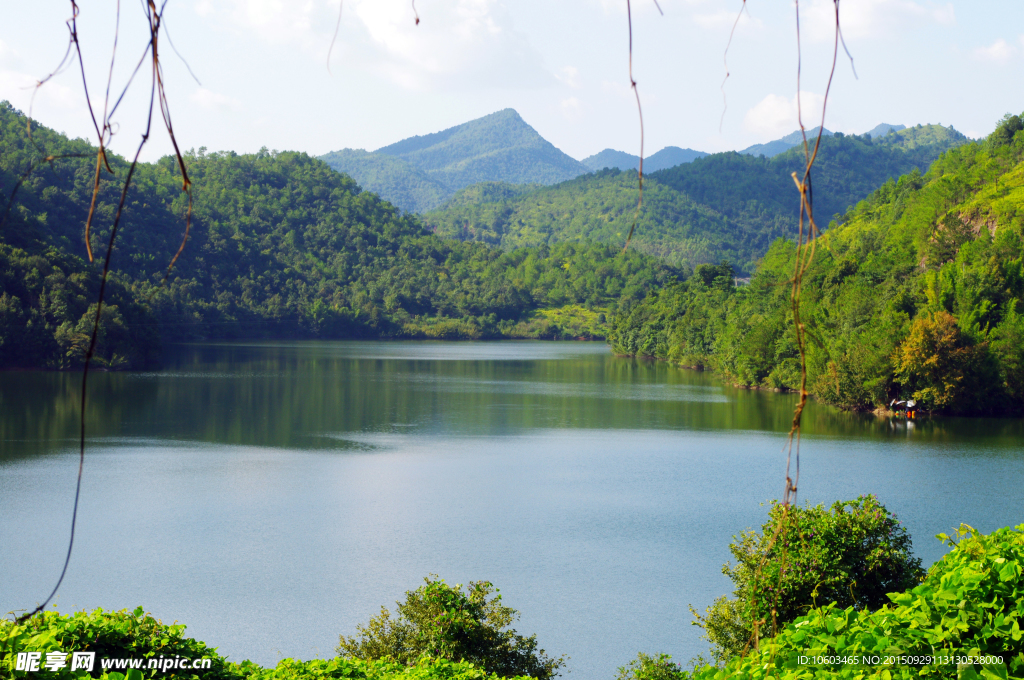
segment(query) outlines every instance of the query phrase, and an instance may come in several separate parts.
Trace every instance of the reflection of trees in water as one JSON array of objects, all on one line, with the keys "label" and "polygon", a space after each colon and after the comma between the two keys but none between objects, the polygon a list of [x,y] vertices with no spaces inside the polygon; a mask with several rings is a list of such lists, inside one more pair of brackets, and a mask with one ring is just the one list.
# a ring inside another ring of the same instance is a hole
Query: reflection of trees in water
[{"label": "reflection of trees in water", "polygon": [[[91,418],[90,437],[143,437],[306,449],[351,447],[343,434],[400,430],[404,435],[457,434],[480,435],[536,429],[681,429],[788,433],[796,394],[724,387],[711,373],[675,368],[665,362],[605,356],[526,360],[450,360],[395,357],[339,356],[347,343],[287,343],[280,345],[196,345],[176,350],[163,373],[97,373],[87,414]],[[19,372],[3,374],[0,431],[6,458],[60,448],[59,441],[77,437],[80,376],[75,373]],[[924,418],[911,423],[868,413],[847,413],[812,401],[803,415],[806,435],[938,443],[972,441],[1019,443],[1024,435],[1024,424],[1008,419]]]},{"label": "reflection of trees in water", "polygon": [[[77,372],[55,372],[28,371],[0,373],[0,441],[4,442],[2,458],[6,459],[55,450],[59,441],[67,441],[68,447],[77,443],[79,431],[81,374]],[[155,378],[123,373],[95,372],[90,377],[90,397],[86,405],[90,438],[122,435],[125,424],[132,421],[145,421],[157,402],[158,382]]]}]

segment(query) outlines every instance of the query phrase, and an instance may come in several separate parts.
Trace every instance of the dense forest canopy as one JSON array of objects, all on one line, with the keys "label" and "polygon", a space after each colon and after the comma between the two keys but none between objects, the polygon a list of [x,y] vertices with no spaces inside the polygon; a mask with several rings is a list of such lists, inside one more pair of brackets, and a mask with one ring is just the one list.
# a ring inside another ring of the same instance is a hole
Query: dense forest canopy
[{"label": "dense forest canopy", "polygon": [[[1019,413],[1024,402],[1024,126],[1020,117],[1007,115],[987,140],[947,150],[923,175],[916,171],[886,183],[849,211],[819,239],[812,268],[804,278],[801,313],[809,338],[807,361],[810,389],[821,400],[847,408],[868,409],[888,404],[894,398],[915,398],[926,408],[955,413]],[[792,326],[790,294],[795,252],[793,242],[779,240],[771,247],[748,286],[735,288],[730,265],[700,267],[688,282],[668,286],[616,320],[611,340],[618,352],[661,357],[683,364],[713,368],[742,385],[797,389],[800,379],[800,359]],[[819,174],[828,175],[827,163]]]},{"label": "dense forest canopy", "polygon": [[[124,367],[152,365],[159,357],[159,340],[249,337],[560,337],[601,334],[596,322],[619,305],[635,304],[657,285],[678,279],[681,273],[643,254],[594,243],[561,244],[506,252],[481,244],[446,240],[428,233],[415,217],[406,215],[319,160],[297,152],[209,153],[202,149],[186,156],[194,193],[193,224],[187,247],[164,285],[164,272],[181,242],[188,202],[172,158],[140,166],[133,181],[112,262],[113,275],[99,356],[103,366]],[[96,149],[35,124],[30,142],[24,116],[5,103],[0,106],[0,190],[8,197],[21,176],[42,153],[62,157],[29,174],[19,189],[0,236],[0,344],[3,366],[71,367],[81,362],[91,326],[88,308],[95,301],[99,271],[127,162],[113,156],[114,177],[104,174],[92,237],[97,263],[85,263],[82,236],[91,194]],[[573,313],[557,315],[550,310],[570,307]]]},{"label": "dense forest canopy", "polygon": [[[749,274],[776,238],[792,238],[798,201],[790,174],[804,169],[802,144],[771,158],[731,152],[714,154],[650,174],[644,181],[644,199],[633,242],[636,248],[685,269],[726,259],[740,272]],[[442,236],[493,243],[507,249],[566,241],[594,240],[621,245],[636,216],[636,172],[607,169],[552,186],[498,195],[492,190],[468,187],[440,209],[426,214],[423,220]],[[930,125],[895,131],[880,137],[836,134],[823,139],[814,174],[816,215],[822,227],[888,180],[917,169],[923,172],[944,151],[968,140],[952,128]]]}]

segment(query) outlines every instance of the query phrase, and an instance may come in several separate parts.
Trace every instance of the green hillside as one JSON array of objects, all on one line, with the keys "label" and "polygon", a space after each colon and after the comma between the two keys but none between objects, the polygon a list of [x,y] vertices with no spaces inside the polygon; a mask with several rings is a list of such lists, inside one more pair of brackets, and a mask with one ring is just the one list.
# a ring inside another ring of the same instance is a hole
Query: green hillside
[{"label": "green hillside", "polygon": [[[652,179],[683,193],[749,228],[754,224],[763,225],[781,235],[792,235],[794,216],[799,204],[791,176],[794,171],[801,175],[805,165],[802,145],[770,158],[755,157],[737,153],[716,154],[690,163],[652,174]],[[869,135],[844,135],[840,133],[823,138],[812,176],[815,201],[815,215],[820,227],[824,228],[834,215],[841,214],[890,179],[917,169],[923,172],[944,151],[967,141],[966,137],[951,128],[929,125],[907,129],[874,139]]]},{"label": "green hillside", "polygon": [[[684,268],[726,259],[747,274],[776,238],[794,236],[797,198],[790,173],[802,170],[802,150],[793,149],[770,159],[731,152],[711,155],[649,175],[644,184],[644,203],[633,241],[637,249]],[[587,175],[557,185],[486,200],[473,188],[474,201],[461,194],[440,209],[425,214],[424,221],[440,235],[463,240],[482,241],[510,248],[564,241],[596,240],[617,245],[623,245],[636,211],[636,172],[611,170]],[[917,168],[924,169],[942,152],[967,140],[959,132],[939,126],[922,126],[881,137],[836,135],[824,138],[815,170],[816,214],[823,228],[833,215],[862,199],[887,180]]]},{"label": "green hillside", "polygon": [[[487,242],[507,249],[561,242],[580,242],[595,240],[621,248],[635,215],[637,198],[637,180],[635,171],[604,170],[551,187],[542,187],[515,195],[490,199],[494,189],[473,186],[457,194],[444,209],[425,214],[422,218],[438,235],[462,240]],[[633,240],[636,249],[680,267],[728,256],[733,261],[751,262],[758,254],[757,248],[766,249],[776,235],[745,235],[746,239],[734,239],[733,225],[723,216],[654,181],[647,181],[644,187],[644,206]]]},{"label": "green hillside", "polygon": [[[678,273],[649,257],[590,242],[504,252],[479,243],[462,243],[428,234],[420,222],[368,192],[361,192],[352,180],[303,153],[262,151],[254,155],[189,153],[186,159],[194,190],[194,217],[190,239],[166,286],[159,283],[180,242],[187,205],[172,158],[138,167],[112,261],[114,273],[100,351],[100,364],[116,368],[152,365],[158,358],[160,340],[257,337],[554,337],[603,335],[601,321],[619,305],[635,304],[656,286],[678,278]],[[0,232],[0,366],[68,367],[80,364],[92,325],[88,310],[96,296],[100,268],[126,162],[113,157],[114,177],[104,176],[92,241],[97,263],[85,263],[82,233],[90,201],[95,149],[35,124],[32,138],[48,155],[83,154],[82,158],[62,158],[28,176]],[[27,139],[24,116],[0,102],[0,191],[5,198],[39,152]]]},{"label": "green hillside", "polygon": [[[985,142],[967,144],[945,152],[923,175],[916,171],[885,183],[819,239],[813,266],[804,281],[801,315],[807,328],[809,386],[818,399],[850,409],[871,409],[888,404],[894,398],[915,398],[927,409],[955,413],[1020,413],[1024,400],[1024,122],[1018,116],[1007,116]],[[668,287],[616,320],[611,342],[619,353],[658,356],[681,364],[709,367],[744,385],[795,389],[799,384],[799,357],[793,332],[789,297],[794,259],[793,243],[779,240],[764,258],[749,286],[734,288],[730,267],[705,266],[686,283]],[[934,127],[907,132],[914,138],[942,130]]]},{"label": "green hillside", "polygon": [[437,207],[458,190],[475,183],[489,181],[522,184],[551,184],[573,178],[587,172],[587,168],[546,141],[512,109],[506,109],[440,132],[409,138],[370,153],[348,149],[320,157],[336,170],[349,174],[365,189],[376,193],[407,211],[421,212]]}]

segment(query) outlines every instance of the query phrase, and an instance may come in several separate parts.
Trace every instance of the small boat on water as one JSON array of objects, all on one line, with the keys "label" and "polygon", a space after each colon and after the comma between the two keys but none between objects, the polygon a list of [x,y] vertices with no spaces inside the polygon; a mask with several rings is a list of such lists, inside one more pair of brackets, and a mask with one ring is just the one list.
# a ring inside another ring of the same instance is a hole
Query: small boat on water
[{"label": "small boat on water", "polygon": [[915,400],[901,400],[893,399],[890,403],[889,408],[899,417],[905,417],[909,419],[915,419],[918,409],[918,402]]}]

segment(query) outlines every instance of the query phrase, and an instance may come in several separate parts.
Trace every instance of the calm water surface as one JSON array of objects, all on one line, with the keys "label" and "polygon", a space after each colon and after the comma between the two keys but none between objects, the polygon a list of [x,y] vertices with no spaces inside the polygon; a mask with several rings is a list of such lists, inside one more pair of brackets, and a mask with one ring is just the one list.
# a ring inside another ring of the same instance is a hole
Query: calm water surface
[{"label": "calm water surface", "polygon": [[[451,583],[490,579],[523,615],[517,630],[533,634],[550,653],[570,655],[571,678],[609,679],[639,651],[666,652],[683,662],[705,649],[686,606],[704,607],[731,588],[721,571],[732,535],[765,521],[764,503],[783,490],[785,440],[794,397],[725,387],[708,374],[614,356],[597,343],[421,343],[339,342],[226,344],[183,347],[170,353],[163,372],[94,375],[88,412],[90,433],[74,557],[57,602],[60,611],[143,606],[167,622],[175,620],[234,660],[249,658],[268,665],[283,657],[332,656],[340,633],[347,634],[435,572]],[[1024,521],[1024,428],[1018,420],[928,419],[908,426],[810,404],[806,413],[799,497],[817,504],[873,492],[907,524],[926,565],[944,553],[934,534],[964,522],[986,531]],[[77,466],[77,374],[36,372],[0,372],[0,611],[29,609],[49,593],[63,563]]]}]

